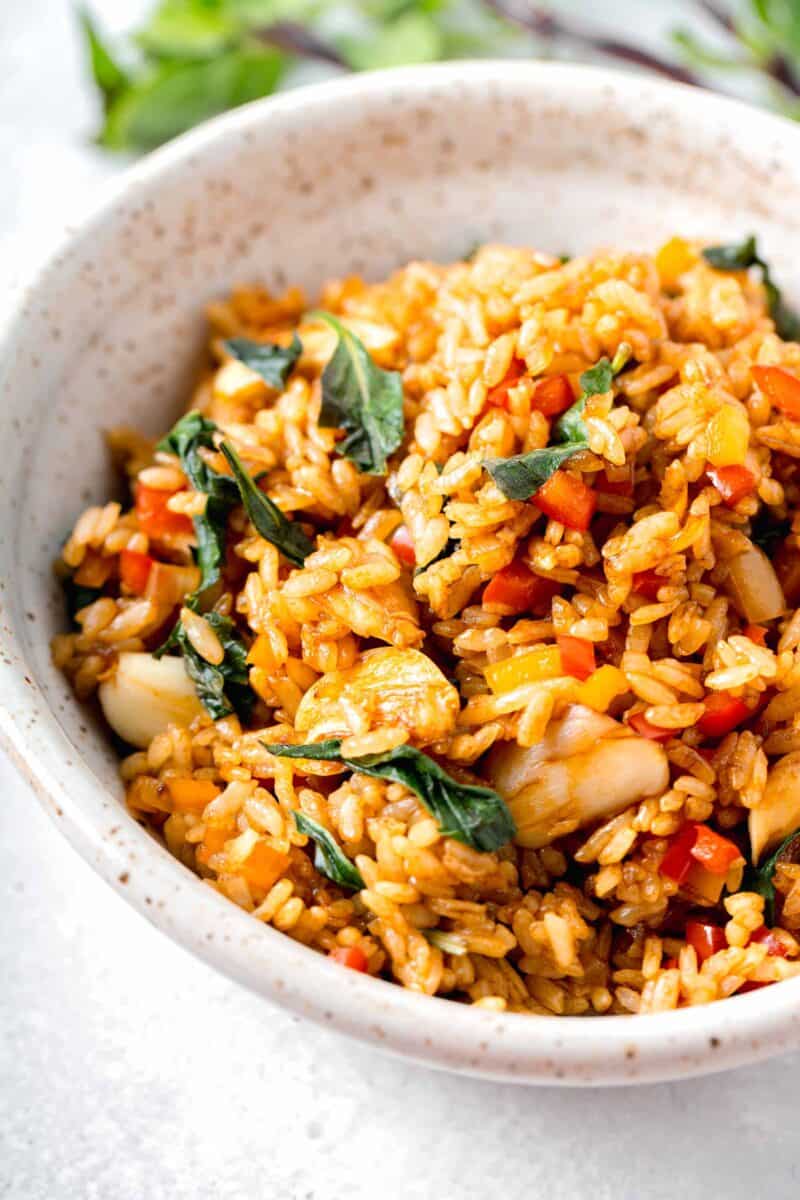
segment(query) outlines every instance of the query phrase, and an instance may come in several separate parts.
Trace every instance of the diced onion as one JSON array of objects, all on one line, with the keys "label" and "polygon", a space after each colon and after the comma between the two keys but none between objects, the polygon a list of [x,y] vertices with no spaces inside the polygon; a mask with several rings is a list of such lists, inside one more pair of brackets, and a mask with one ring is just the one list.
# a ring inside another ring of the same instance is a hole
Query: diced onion
[{"label": "diced onion", "polygon": [[782,588],[771,562],[760,548],[751,543],[748,549],[728,563],[729,572],[725,587],[738,612],[750,622],[757,623],[772,620],[782,615],[786,610],[786,602]]}]

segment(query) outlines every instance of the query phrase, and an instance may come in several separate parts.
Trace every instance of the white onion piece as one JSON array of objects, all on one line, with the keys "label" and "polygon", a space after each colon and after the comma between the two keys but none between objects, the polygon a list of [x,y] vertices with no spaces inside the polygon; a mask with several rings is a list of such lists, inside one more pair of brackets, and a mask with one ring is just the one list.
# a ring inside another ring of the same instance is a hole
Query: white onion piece
[{"label": "white onion piece", "polygon": [[762,803],[756,808],[749,811],[748,826],[753,860],[756,864],[764,852],[773,848],[800,827],[800,751],[793,751],[777,762],[769,772]]},{"label": "white onion piece", "polygon": [[204,711],[181,658],[165,657],[159,660],[144,652],[125,652],[120,654],[113,675],[101,684],[98,691],[99,700],[106,719],[118,736],[131,745],[143,749],[171,724],[186,726]]},{"label": "white onion piece", "polygon": [[749,548],[729,562],[726,589],[737,611],[749,622],[756,623],[772,620],[782,615],[786,610],[786,602],[782,588],[771,562],[759,547],[751,543]]}]

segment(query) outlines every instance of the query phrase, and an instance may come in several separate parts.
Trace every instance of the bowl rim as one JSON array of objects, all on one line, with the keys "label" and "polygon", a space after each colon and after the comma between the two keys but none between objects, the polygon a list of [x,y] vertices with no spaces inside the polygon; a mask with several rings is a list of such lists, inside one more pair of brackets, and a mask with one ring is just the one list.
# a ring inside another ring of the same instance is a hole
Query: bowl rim
[{"label": "bowl rim", "polygon": [[[531,1014],[497,1013],[411,992],[393,983],[342,970],[320,954],[259,923],[204,885],[133,822],[124,839],[108,838],[108,817],[125,813],[84,762],[71,760],[69,743],[26,663],[23,644],[5,620],[2,631],[12,653],[0,658],[0,742],[54,820],[89,865],[168,936],[227,975],[292,1012],[428,1066],[496,1079],[531,1083],[620,1084],[679,1078],[751,1062],[800,1044],[800,978],[711,1005],[637,1017],[607,1016],[597,1021],[559,1021]],[[398,68],[314,84],[249,104],[213,119],[150,154],[106,183],[82,220],[64,233],[0,320],[0,362],[4,361],[26,320],[26,304],[58,277],[65,256],[81,247],[101,223],[118,219],[117,206],[191,158],[212,153],[231,136],[284,115],[305,117],[343,97],[381,100],[397,85],[440,100],[449,86],[500,84],[524,89],[548,81],[563,92],[599,95],[606,87],[634,102],[643,98],[697,119],[697,106],[750,132],[800,145],[800,130],[791,121],[741,102],[684,85],[600,67],[536,61],[485,60]]]}]

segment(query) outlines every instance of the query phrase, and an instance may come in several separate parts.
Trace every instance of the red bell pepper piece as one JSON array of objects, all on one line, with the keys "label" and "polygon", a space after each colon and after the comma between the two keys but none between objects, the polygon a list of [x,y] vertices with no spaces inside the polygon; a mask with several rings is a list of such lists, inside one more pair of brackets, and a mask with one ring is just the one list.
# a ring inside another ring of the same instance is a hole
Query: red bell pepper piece
[{"label": "red bell pepper piece", "polygon": [[723,929],[713,923],[696,920],[688,920],[686,927],[686,942],[695,949],[699,963],[703,962],[717,952],[727,948],[728,943]]},{"label": "red bell pepper piece", "polygon": [[594,644],[587,639],[558,635],[556,639],[560,651],[562,668],[565,674],[571,675],[580,680],[585,680],[594,672],[596,665]]},{"label": "red bell pepper piece", "polygon": [[328,957],[334,961],[346,967],[361,972],[367,972],[367,957],[359,947],[354,947],[337,947],[329,952]]},{"label": "red bell pepper piece", "polygon": [[548,417],[558,415],[567,410],[574,403],[574,395],[568,378],[564,375],[558,375],[540,381],[536,386],[531,401],[531,408]]},{"label": "red bell pepper piece", "polygon": [[127,549],[122,549],[119,560],[121,582],[126,589],[136,595],[141,595],[145,593],[152,566],[154,561],[149,555]]},{"label": "red bell pepper piece", "polygon": [[660,873],[680,884],[687,878],[693,863],[697,863],[711,875],[724,876],[735,861],[741,858],[741,852],[734,843],[718,834],[706,825],[692,822],[685,825],[672,840],[660,866]]},{"label": "red bell pepper piece", "polygon": [[774,407],[778,408],[791,418],[800,420],[800,379],[793,373],[780,366],[757,366],[752,367],[752,375],[761,390]]},{"label": "red bell pepper piece", "polygon": [[490,389],[487,395],[486,402],[489,406],[507,409],[509,398],[508,394],[510,389],[516,385],[526,372],[527,368],[524,360],[514,358],[504,378],[500,384]]},{"label": "red bell pepper piece", "polygon": [[502,605],[515,614],[530,612],[543,612],[548,609],[553,596],[559,593],[562,587],[559,582],[536,575],[518,558],[500,570],[485,588],[482,599],[483,606]]},{"label": "red bell pepper piece", "polygon": [[723,467],[708,467],[706,473],[713,486],[718,490],[725,504],[730,507],[734,507],[740,500],[754,491],[756,484],[756,477],[747,467],[740,465],[732,465]]},{"label": "red bell pepper piece", "polygon": [[416,566],[416,559],[415,548],[409,532],[405,525],[401,525],[394,533],[391,537],[389,543],[399,561],[407,565],[412,567]]},{"label": "red bell pepper piece", "polygon": [[752,715],[752,711],[742,699],[726,693],[712,693],[704,700],[705,710],[697,723],[697,728],[704,736],[717,738],[725,735]]},{"label": "red bell pepper piece", "polygon": [[632,584],[634,592],[638,593],[655,602],[660,588],[667,585],[668,581],[663,575],[659,575],[654,569],[634,573]]},{"label": "red bell pepper piece", "polygon": [[636,733],[645,738],[659,742],[665,742],[671,739],[675,735],[675,730],[665,729],[657,726],[648,721],[643,712],[639,712],[631,715],[628,719],[628,724]]},{"label": "red bell pepper piece", "polygon": [[167,506],[172,493],[160,490],[138,483],[135,489],[135,507],[140,529],[150,537],[157,538],[192,534],[194,525],[187,515],[172,512]]},{"label": "red bell pepper piece", "polygon": [[532,497],[533,502],[545,515],[571,529],[583,531],[588,529],[597,504],[595,493],[577,476],[568,471],[557,470]]},{"label": "red bell pepper piece", "polygon": [[766,646],[766,638],[769,631],[765,626],[754,624],[749,624],[743,630],[743,635],[758,645],[763,647]]},{"label": "red bell pepper piece", "polygon": [[751,934],[749,941],[765,945],[767,949],[768,955],[783,958],[787,958],[787,950],[783,943],[777,936],[774,931],[769,929],[765,926],[761,926]]}]

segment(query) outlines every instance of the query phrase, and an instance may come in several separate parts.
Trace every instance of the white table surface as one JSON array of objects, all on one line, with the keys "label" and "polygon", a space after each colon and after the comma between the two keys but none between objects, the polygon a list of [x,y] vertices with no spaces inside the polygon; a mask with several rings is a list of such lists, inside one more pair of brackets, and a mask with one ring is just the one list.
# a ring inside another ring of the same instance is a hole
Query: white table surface
[{"label": "white table surface", "polygon": [[[796,1195],[800,1179],[796,1115],[800,1055],[699,1081],[610,1092],[517,1088],[438,1074],[379,1055],[288,1017],[222,978],[168,942],[99,880],[58,835],[9,764],[0,759],[0,1197],[4,1200],[351,1200],[379,1196],[389,1200],[582,1199],[603,1200],[750,1200],[754,1194],[774,1200]],[[39,254],[54,231],[117,166],[86,145],[93,104],[81,80],[67,0],[0,0],[0,291]],[[100,0],[95,7],[109,20],[127,20],[144,2]]]}]

